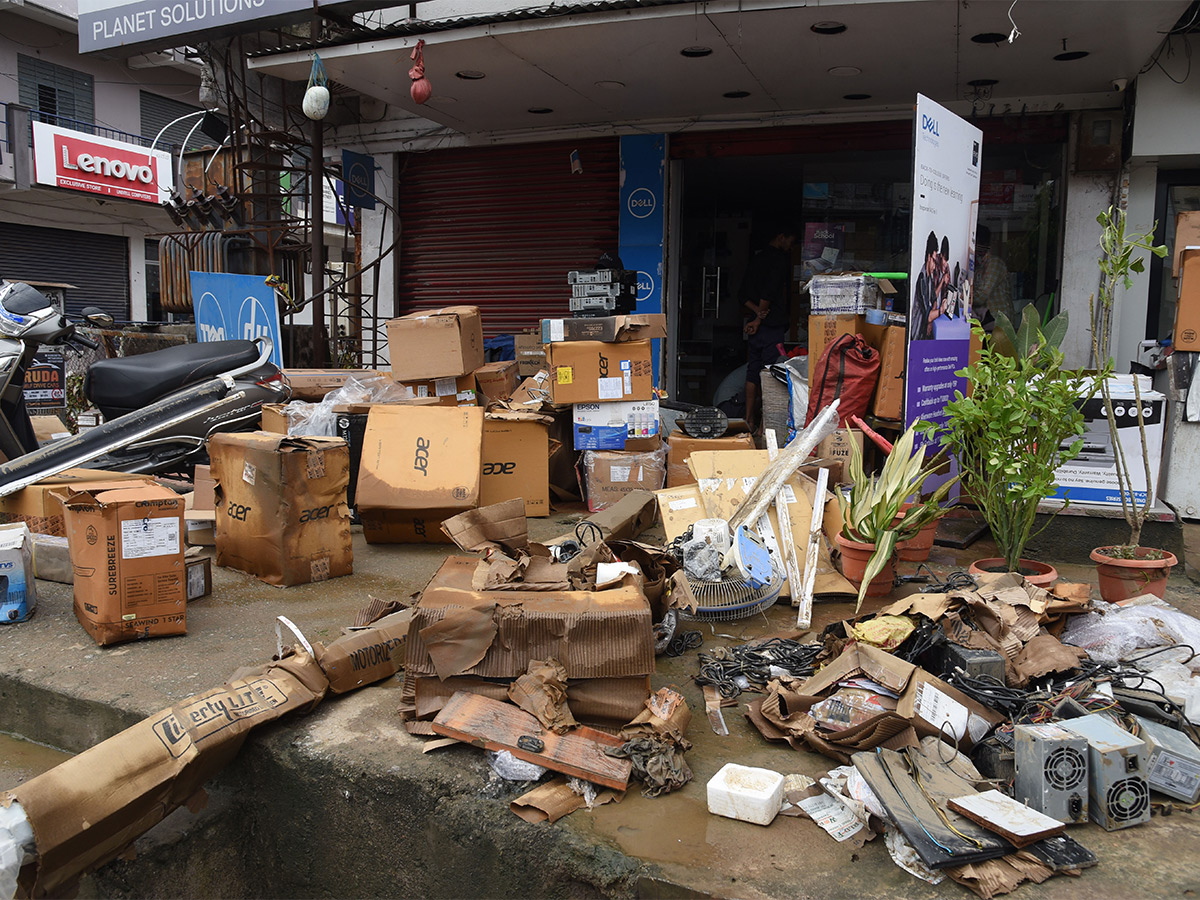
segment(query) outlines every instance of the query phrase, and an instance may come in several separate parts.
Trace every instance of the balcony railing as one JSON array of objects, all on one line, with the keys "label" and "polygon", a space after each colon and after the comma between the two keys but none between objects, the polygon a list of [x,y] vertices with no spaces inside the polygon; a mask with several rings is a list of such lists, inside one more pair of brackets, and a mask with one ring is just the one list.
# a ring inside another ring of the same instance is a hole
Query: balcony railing
[{"label": "balcony railing", "polygon": [[[83,133],[149,148],[155,137],[135,134],[106,126],[69,117],[46,113],[38,110],[29,110],[30,123],[37,121]],[[0,144],[9,149],[7,137],[8,103],[1,103],[3,119],[0,131]],[[155,148],[174,155],[179,151],[179,144],[160,141]],[[29,141],[32,142],[32,129]]]}]

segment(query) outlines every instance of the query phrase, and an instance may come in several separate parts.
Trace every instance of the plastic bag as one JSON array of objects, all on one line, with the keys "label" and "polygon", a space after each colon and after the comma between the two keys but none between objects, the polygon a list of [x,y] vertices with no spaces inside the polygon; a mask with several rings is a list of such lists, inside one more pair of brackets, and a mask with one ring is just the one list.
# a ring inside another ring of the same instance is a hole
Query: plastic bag
[{"label": "plastic bag", "polygon": [[[1062,636],[1062,643],[1085,648],[1092,658],[1105,663],[1114,663],[1136,657],[1136,650],[1180,644],[1187,644],[1194,648],[1200,648],[1200,620],[1184,613],[1157,598],[1152,601],[1122,607],[1099,603],[1100,611],[1074,618]],[[1195,657],[1187,665],[1192,672],[1200,672],[1200,657]]]},{"label": "plastic bag", "polygon": [[375,376],[359,379],[352,376],[348,378],[342,386],[330,392],[319,402],[291,401],[283,409],[288,421],[288,434],[293,435],[333,437],[337,435],[335,409],[340,406],[395,402],[414,398],[412,389],[383,376]]},{"label": "plastic bag", "polygon": [[35,842],[31,826],[23,809],[19,803],[13,802],[9,807],[0,807],[0,900],[12,900],[16,893],[18,875],[21,867],[36,857]]},{"label": "plastic bag", "polygon": [[521,760],[513,756],[509,750],[487,751],[486,756],[488,764],[499,777],[509,781],[520,782],[537,781],[546,773],[546,769],[538,765]]},{"label": "plastic bag", "polygon": [[701,538],[689,541],[683,544],[681,550],[685,572],[689,578],[701,581],[713,582],[721,580],[722,566],[722,554],[708,541]]},{"label": "plastic bag", "polygon": [[839,731],[856,726],[886,712],[894,711],[896,707],[895,700],[862,688],[842,688],[825,700],[813,705],[808,714],[819,724],[830,730]]},{"label": "plastic bag", "polygon": [[789,396],[788,443],[792,441],[797,433],[803,429],[809,401],[809,388],[807,378],[807,368],[808,356],[804,355],[790,359],[783,365],[787,373]]}]

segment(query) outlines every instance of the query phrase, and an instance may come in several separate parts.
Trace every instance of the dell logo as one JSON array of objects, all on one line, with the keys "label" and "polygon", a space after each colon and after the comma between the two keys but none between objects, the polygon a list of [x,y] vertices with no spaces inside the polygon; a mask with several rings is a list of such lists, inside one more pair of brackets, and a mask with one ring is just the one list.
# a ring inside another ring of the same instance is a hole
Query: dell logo
[{"label": "dell logo", "polygon": [[921,119],[921,126],[922,130],[935,136],[939,136],[938,125],[937,120],[930,116],[922,114]]}]

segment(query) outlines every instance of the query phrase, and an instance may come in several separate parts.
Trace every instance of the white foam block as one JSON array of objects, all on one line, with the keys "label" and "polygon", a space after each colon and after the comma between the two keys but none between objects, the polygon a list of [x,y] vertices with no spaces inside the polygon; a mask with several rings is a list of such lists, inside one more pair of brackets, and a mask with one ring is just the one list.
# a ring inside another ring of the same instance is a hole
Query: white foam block
[{"label": "white foam block", "polygon": [[780,810],[783,796],[784,776],[774,771],[728,763],[708,782],[707,789],[708,806],[710,813],[765,826],[770,824]]}]

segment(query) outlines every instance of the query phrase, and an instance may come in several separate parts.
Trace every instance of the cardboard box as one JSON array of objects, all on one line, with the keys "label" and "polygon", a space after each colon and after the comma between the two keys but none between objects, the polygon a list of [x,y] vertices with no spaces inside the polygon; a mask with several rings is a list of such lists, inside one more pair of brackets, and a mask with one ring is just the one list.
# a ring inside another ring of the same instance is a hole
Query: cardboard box
[{"label": "cardboard box", "polygon": [[597,403],[577,403],[573,405],[573,445],[576,450],[613,450],[640,449],[626,446],[630,441],[640,441],[643,445],[647,439],[653,439],[656,444],[659,433],[659,404],[657,399],[642,401],[617,401]]},{"label": "cardboard box", "polygon": [[480,492],[484,411],[478,407],[448,408],[381,405],[372,407],[368,416],[357,488],[357,507],[368,542],[447,542],[439,527],[442,520],[479,504]]},{"label": "cardboard box", "polygon": [[533,404],[538,405],[551,402],[551,396],[549,386],[550,376],[548,371],[542,369],[521,381],[510,399],[514,403]]},{"label": "cardboard box", "polygon": [[808,321],[808,380],[810,385],[814,383],[814,376],[817,364],[826,347],[843,334],[862,334],[867,325],[864,315],[810,315]]},{"label": "cardboard box", "polygon": [[677,430],[667,438],[668,449],[667,476],[666,486],[670,488],[697,483],[686,463],[693,451],[751,450],[755,449],[754,438],[749,434],[728,435],[718,438],[693,438]]},{"label": "cardboard box", "polygon": [[0,525],[0,569],[4,574],[0,578],[0,623],[11,624],[25,621],[33,615],[37,606],[37,594],[34,563],[34,542],[28,526],[23,523]]},{"label": "cardboard box", "polygon": [[652,492],[662,488],[665,480],[665,452],[661,449],[650,452],[601,451],[586,451],[583,456],[584,483],[589,510],[595,512],[605,509],[614,504],[625,495],[634,491]]},{"label": "cardboard box", "polygon": [[97,487],[114,486],[133,482],[147,484],[155,482],[148,476],[81,468],[74,468],[42,480],[0,500],[0,523],[25,522],[33,532],[62,536],[66,535],[64,515],[61,502],[53,494],[92,485]]},{"label": "cardboard box", "polygon": [[518,375],[522,377],[532,376],[546,367],[546,357],[540,335],[532,333],[524,333],[514,335],[514,352],[518,366]]},{"label": "cardboard box", "polygon": [[814,459],[831,460],[837,460],[847,464],[851,456],[851,441],[856,444],[861,454],[863,447],[863,432],[859,429],[847,429],[839,428],[819,443],[813,453]]},{"label": "cardboard box", "polygon": [[35,436],[41,445],[66,437],[70,437],[70,432],[60,418],[56,415],[31,415],[31,422]]},{"label": "cardboard box", "polygon": [[475,377],[472,373],[457,377],[449,377],[420,381],[409,381],[397,382],[410,389],[414,398],[419,400],[430,398],[436,399],[439,405],[452,407],[459,406],[478,406]]},{"label": "cardboard box", "polygon": [[488,363],[477,369],[474,374],[476,385],[485,403],[510,399],[519,382],[518,363],[514,360],[507,360]]},{"label": "cardboard box", "polygon": [[905,373],[907,345],[905,328],[897,326],[886,326],[880,339],[881,366],[872,408],[873,414],[880,418],[892,420],[902,420],[905,389]]},{"label": "cardboard box", "polygon": [[698,485],[694,481],[689,484],[665,488],[655,492],[659,515],[662,522],[666,539],[668,543],[683,534],[692,524],[707,517]]},{"label": "cardboard box", "polygon": [[212,591],[212,558],[207,556],[185,558],[186,599],[190,602],[210,595]]},{"label": "cardboard box", "polygon": [[1174,351],[1200,351],[1200,246],[1188,246],[1182,251],[1179,281],[1179,291],[1177,301],[1173,345]]},{"label": "cardboard box", "polygon": [[[1071,462],[1057,468],[1055,472],[1056,489],[1050,496],[1054,498],[1068,497],[1072,504],[1082,503],[1096,505],[1121,506],[1121,494],[1117,480],[1116,455],[1102,399],[1098,396],[1083,404],[1084,426],[1084,446],[1079,456]],[[1149,489],[1151,506],[1155,504],[1160,474],[1167,408],[1165,395],[1151,390],[1141,390],[1142,409],[1151,474],[1150,485],[1146,484],[1134,392],[1128,376],[1122,376],[1126,383],[1112,383],[1111,392],[1119,439],[1128,466],[1134,503],[1141,506]]]},{"label": "cardboard box", "polygon": [[338,438],[289,436],[261,433],[214,435],[209,442],[211,468],[217,484],[215,494],[217,564],[251,574],[270,584],[281,586],[310,583],[352,573],[353,564],[347,491],[350,453],[345,442]]},{"label": "cardboard box", "polygon": [[588,402],[649,400],[653,398],[652,346],[649,340],[615,344],[587,341],[548,344],[546,348],[551,396],[554,403],[564,404]]},{"label": "cardboard box", "polygon": [[77,618],[99,646],[137,639],[186,633],[185,567],[182,542],[184,499],[167,488],[150,484],[124,484],[110,487],[59,488],[74,571],[74,605]]},{"label": "cardboard box", "polygon": [[318,642],[313,645],[316,659],[329,681],[329,688],[333,693],[342,694],[396,675],[404,656],[404,648],[413,614],[413,609],[405,609],[379,619],[367,627],[352,629],[326,646]]},{"label": "cardboard box", "polygon": [[596,341],[610,343],[663,339],[667,338],[665,314],[636,314],[604,317],[553,319],[543,319],[541,323],[541,342],[545,344],[567,341]]},{"label": "cardboard box", "polygon": [[193,485],[193,499],[189,507],[193,510],[215,510],[215,482],[209,465],[198,464],[194,466]]},{"label": "cardboard box", "polygon": [[488,415],[483,424],[480,506],[487,506],[517,498],[524,499],[526,516],[542,517],[550,515],[549,475],[550,440],[547,424],[541,421],[500,418]]},{"label": "cardboard box", "polygon": [[398,383],[470,375],[485,362],[481,316],[478,308],[470,305],[416,312],[387,322],[388,343],[392,362],[392,376]]},{"label": "cardboard box", "polygon": [[318,401],[323,400],[326,394],[343,386],[350,377],[360,380],[377,377],[387,377],[389,373],[385,371],[360,369],[356,370],[346,369],[284,369],[283,373],[291,387],[291,399]]}]

